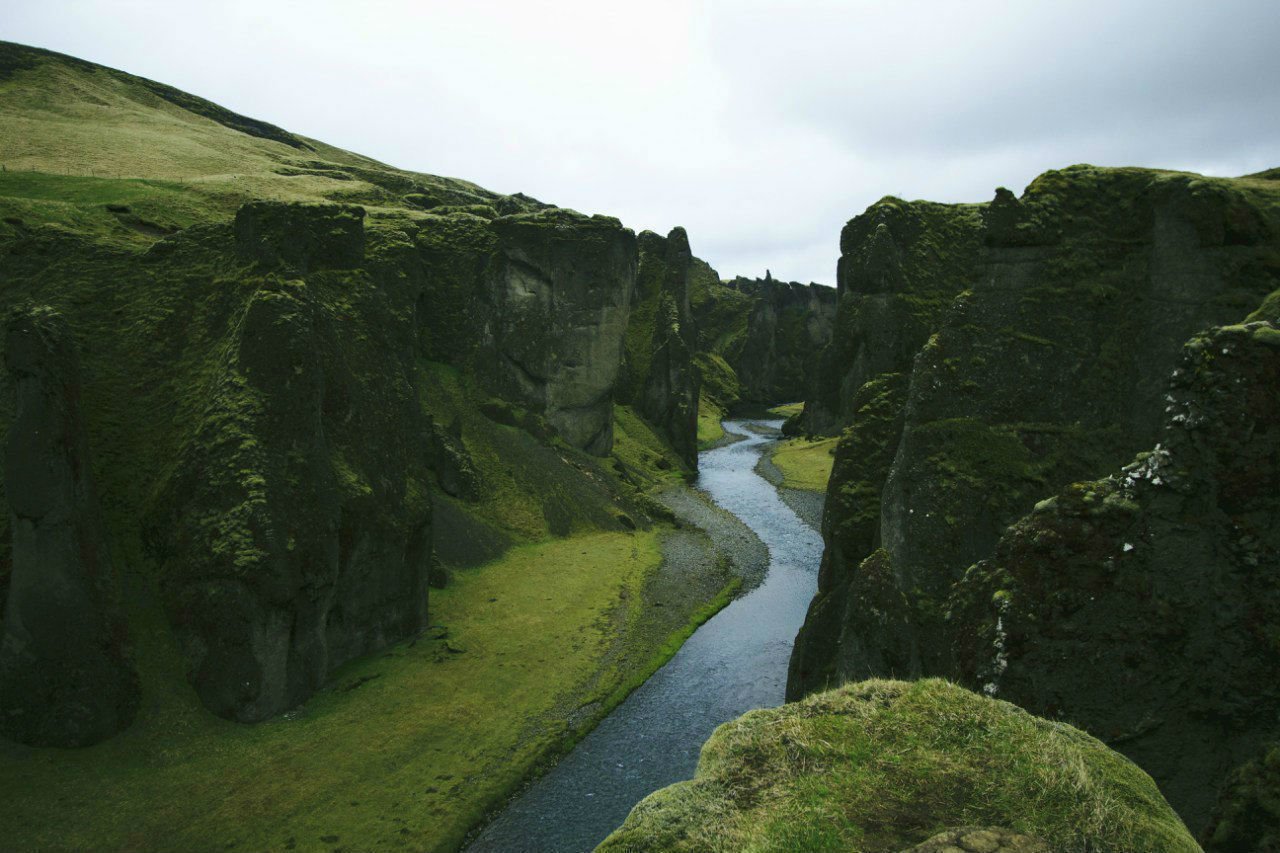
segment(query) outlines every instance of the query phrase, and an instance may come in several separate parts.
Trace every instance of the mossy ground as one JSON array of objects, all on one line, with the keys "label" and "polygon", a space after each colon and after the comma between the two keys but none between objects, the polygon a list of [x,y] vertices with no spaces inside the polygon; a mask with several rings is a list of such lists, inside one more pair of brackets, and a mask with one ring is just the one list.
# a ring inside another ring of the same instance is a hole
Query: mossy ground
[{"label": "mossy ground", "polygon": [[865,681],[775,709],[755,711],[719,728],[704,747],[695,780],[664,789],[639,804],[623,826],[599,848],[608,851],[897,851],[954,826],[1002,826],[1046,840],[1054,850],[1130,853],[1200,850],[1149,777],[1129,761],[1075,728],[1036,718],[1007,703],[990,700],[938,679],[915,682]]},{"label": "mossy ground", "polygon": [[721,424],[725,416],[725,412],[715,401],[704,394],[699,401],[697,425],[697,441],[700,449],[707,449],[714,446],[723,441],[726,435]]},{"label": "mossy ground", "polygon": [[[458,574],[450,588],[432,594],[433,628],[424,636],[343,667],[330,688],[286,716],[254,726],[232,724],[205,711],[180,677],[149,682],[143,710],[135,726],[108,742],[82,750],[31,749],[0,741],[0,817],[10,849],[218,849],[269,850],[297,848],[453,850],[470,827],[544,757],[572,740],[675,651],[694,626],[726,603],[732,591],[685,614],[689,621],[670,636],[649,637],[620,657],[615,646],[629,643],[647,581],[659,567],[659,533],[596,533],[517,548],[485,568]],[[143,651],[161,666],[180,667],[176,650],[159,644]],[[640,670],[618,665],[599,671],[605,659],[645,661]],[[596,713],[578,716],[576,730],[565,721],[586,706]]]},{"label": "mossy ground", "polygon": [[834,454],[838,438],[829,437],[816,439],[800,438],[788,439],[778,444],[771,454],[771,460],[783,476],[782,487],[825,492],[834,462]]}]

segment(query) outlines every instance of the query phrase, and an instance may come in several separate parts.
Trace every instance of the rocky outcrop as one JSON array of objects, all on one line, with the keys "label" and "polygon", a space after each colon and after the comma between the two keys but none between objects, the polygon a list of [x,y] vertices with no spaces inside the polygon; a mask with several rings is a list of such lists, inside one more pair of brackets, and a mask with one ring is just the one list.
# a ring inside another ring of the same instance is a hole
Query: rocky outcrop
[{"label": "rocky outcrop", "polygon": [[0,643],[0,734],[30,745],[73,747],[96,743],[130,725],[140,702],[139,682],[127,652],[125,620],[120,608],[118,582],[103,530],[82,412],[79,357],[71,332],[63,318],[49,308],[37,307],[18,310],[8,322],[5,361],[16,390],[16,417],[9,430],[5,458],[5,490],[11,515],[12,569]]},{"label": "rocky outcrop", "polygon": [[684,228],[675,228],[664,238],[648,230],[639,236],[639,263],[629,327],[627,332],[620,401],[634,404],[645,419],[655,426],[690,469],[697,468],[697,417],[702,374],[694,362],[697,335],[690,305],[690,278],[694,260]]},{"label": "rocky outcrop", "polygon": [[271,265],[281,264],[300,274],[319,269],[348,269],[358,267],[364,259],[365,245],[364,208],[351,205],[288,203],[262,201],[243,204],[236,214],[234,225],[238,253],[244,259]]},{"label": "rocky outcrop", "polygon": [[830,343],[836,314],[837,294],[834,289],[820,285],[778,282],[771,278],[751,280],[740,277],[727,282],[727,286],[753,298],[742,346],[730,362],[738,377],[742,402],[757,406],[796,401],[806,396],[815,379],[820,353]]},{"label": "rocky outcrop", "polygon": [[1205,826],[1224,778],[1280,732],[1280,656],[1273,647],[1280,632],[1280,394],[1280,329],[1261,321],[1198,335],[1188,344],[1165,399],[1165,420],[1155,447],[1106,479],[1071,485],[1008,529],[991,558],[977,563],[953,589],[946,632],[958,650],[958,674],[972,684],[1033,711],[1062,717],[1106,740],[1147,770],[1191,826]]},{"label": "rocky outcrop", "polygon": [[487,219],[466,212],[422,219],[415,238],[423,287],[416,309],[423,333],[422,349],[433,358],[473,369],[489,392],[545,418],[568,444],[599,456],[608,455],[612,445],[612,407],[636,274],[637,254],[635,236],[615,219],[552,208]]},{"label": "rocky outcrop", "polygon": [[[1077,167],[1040,176],[1019,200],[1003,190],[990,205],[953,207],[883,202],[845,229],[840,316],[819,384],[826,389],[805,414],[845,426],[830,484],[824,530],[827,542],[817,595],[796,644],[788,690],[792,697],[867,675],[956,674],[956,635],[947,620],[949,598],[970,565],[991,556],[1006,527],[1067,484],[1105,475],[1160,439],[1164,384],[1184,342],[1199,329],[1235,320],[1277,286],[1277,229],[1257,186],[1180,174]],[[1171,789],[1170,799],[1183,808],[1181,794]]]},{"label": "rocky outcrop", "polygon": [[847,224],[840,235],[841,254],[837,271],[838,306],[829,345],[821,352],[804,413],[804,428],[815,433],[834,433],[854,421],[859,391],[866,383],[886,374],[909,375],[915,355],[941,323],[944,313],[957,294],[972,287],[983,276],[982,206],[907,202],[887,196]]},{"label": "rocky outcrop", "polygon": [[1238,767],[1227,779],[1209,828],[1204,835],[1205,848],[1212,853],[1277,853],[1280,849],[1280,742],[1273,742],[1262,747],[1254,758]]},{"label": "rocky outcrop", "polygon": [[230,321],[229,342],[194,400],[202,407],[150,522],[155,551],[163,566],[163,591],[172,624],[188,655],[193,685],[207,707],[219,715],[243,721],[263,720],[306,699],[339,664],[412,634],[425,626],[431,552],[430,471],[432,425],[421,413],[408,372],[413,340],[408,326],[376,328],[378,313],[369,306],[331,309],[332,297],[354,298],[347,282],[265,280]]},{"label": "rocky outcrop", "polygon": [[[622,826],[597,849],[603,851],[821,850],[1010,851],[1084,850],[1119,853],[1192,853],[1200,849],[1147,774],[1102,743],[1070,726],[1039,719],[1010,704],[979,696],[947,682],[931,679],[914,683],[875,681],[852,684],[778,708],[751,712],[717,729],[703,749],[695,777],[652,794],[635,807]],[[938,827],[957,827],[939,836]]]}]

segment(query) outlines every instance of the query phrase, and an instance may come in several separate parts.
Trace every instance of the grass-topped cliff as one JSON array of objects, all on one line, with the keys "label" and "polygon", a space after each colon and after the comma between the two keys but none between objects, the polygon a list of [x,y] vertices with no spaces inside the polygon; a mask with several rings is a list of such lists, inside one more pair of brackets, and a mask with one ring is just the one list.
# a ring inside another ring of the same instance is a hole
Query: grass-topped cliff
[{"label": "grass-topped cliff", "polygon": [[[1163,454],[1196,417],[1168,423],[1189,379],[1183,344],[1211,354],[1196,367],[1215,401],[1251,399],[1249,414],[1199,430],[1198,446],[1252,435],[1251,476],[1268,482],[1278,464],[1269,436],[1276,398],[1263,378],[1231,367],[1239,348],[1226,330],[1248,316],[1260,323],[1280,282],[1280,184],[1266,175],[1230,179],[1152,170],[1076,166],[1037,177],[1020,197],[1002,188],[987,205],[948,205],[885,199],[849,222],[842,237],[840,316],[804,419],[809,429],[839,433],[824,522],[826,544],[820,586],[796,645],[789,692],[793,697],[871,675],[944,675],[996,690],[1034,711],[1066,719],[1111,742],[1149,771],[1194,830],[1205,828],[1224,778],[1275,733],[1269,677],[1225,676],[1238,668],[1267,667],[1276,624],[1267,578],[1278,557],[1267,545],[1247,569],[1236,553],[1280,522],[1264,488],[1249,499],[1214,487],[1200,495],[1207,505],[1179,512],[1164,504],[1151,516],[1095,485],[1144,453]],[[1139,512],[1142,541],[1167,550],[1132,576],[1123,570],[1138,541],[1113,558],[1094,536],[1104,536],[1106,509]],[[1005,562],[1016,541],[1036,582],[991,582],[979,592],[964,590]],[[1239,703],[1181,699],[1177,678],[1220,680],[1227,677]],[[1054,495],[1095,495],[1079,528],[1036,507]],[[1210,455],[1181,453],[1187,476],[1209,484],[1220,478]],[[1037,687],[1008,693],[991,673],[1008,666]],[[1019,656],[1043,632],[1058,639],[1052,653],[1029,662]],[[1210,747],[1186,714],[1225,734]],[[1002,616],[1005,607],[1033,607],[1027,623]],[[1182,566],[1185,538],[1208,541]],[[1253,369],[1264,368],[1266,347],[1250,346]],[[1110,720],[1103,705],[1133,715],[1126,725]],[[1121,649],[1114,672],[1096,663]],[[1254,603],[1243,611],[1225,605],[1241,595]],[[1085,599],[1116,608],[1102,616]],[[1215,593],[1191,595],[1206,583]]]}]

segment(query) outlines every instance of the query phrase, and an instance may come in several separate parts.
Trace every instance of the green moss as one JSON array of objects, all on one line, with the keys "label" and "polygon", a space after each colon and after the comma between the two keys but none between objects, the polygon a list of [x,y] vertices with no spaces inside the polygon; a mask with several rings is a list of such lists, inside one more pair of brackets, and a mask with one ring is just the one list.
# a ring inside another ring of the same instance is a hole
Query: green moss
[{"label": "green moss", "polygon": [[913,683],[871,681],[854,684],[776,709],[752,712],[719,728],[704,747],[695,780],[660,790],[636,807],[621,828],[598,848],[603,851],[870,851],[903,849],[953,826],[996,825],[1041,838],[1054,849],[1125,853],[1197,851],[1197,845],[1146,774],[1103,744],[1070,726],[1038,719],[1009,704],[984,698],[937,679]]}]

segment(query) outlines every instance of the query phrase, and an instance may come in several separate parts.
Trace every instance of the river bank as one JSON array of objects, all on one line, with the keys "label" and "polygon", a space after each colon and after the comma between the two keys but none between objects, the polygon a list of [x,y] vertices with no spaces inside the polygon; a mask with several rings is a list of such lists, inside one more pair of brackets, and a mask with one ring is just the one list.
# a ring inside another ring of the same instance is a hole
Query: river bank
[{"label": "river bank", "polygon": [[[816,572],[821,552],[821,538],[784,503],[775,489],[754,470],[759,455],[776,437],[776,424],[725,422],[725,431],[739,436],[738,442],[700,454],[699,488],[758,537],[770,559],[762,584],[733,602],[694,633],[672,659],[625,700],[552,769],[534,782],[483,830],[468,849],[472,852],[589,851],[621,822],[635,802],[655,789],[691,775],[702,743],[716,726],[752,708],[776,706],[782,702],[792,641],[816,585]],[[735,537],[736,525],[723,526],[719,535]]]}]

